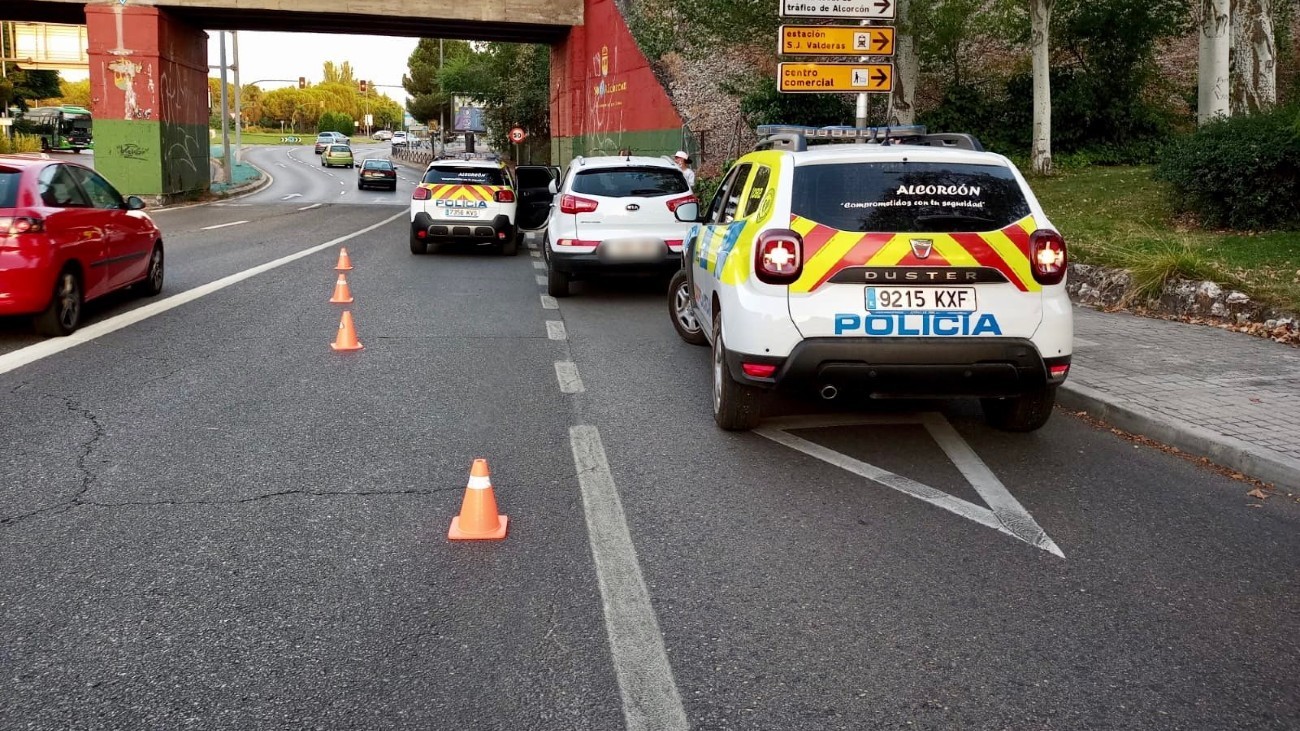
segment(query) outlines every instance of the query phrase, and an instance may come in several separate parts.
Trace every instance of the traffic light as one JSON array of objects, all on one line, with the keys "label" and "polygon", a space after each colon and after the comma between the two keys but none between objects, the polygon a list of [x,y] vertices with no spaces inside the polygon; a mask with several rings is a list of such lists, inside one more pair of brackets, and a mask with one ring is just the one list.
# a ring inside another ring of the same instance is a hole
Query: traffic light
[{"label": "traffic light", "polygon": [[300,76],[298,80],[298,89],[305,89],[307,84],[306,85],[306,80],[305,76]]},{"label": "traffic light", "polygon": [[365,80],[359,80],[359,89],[362,94],[367,93],[368,86],[368,82]]}]

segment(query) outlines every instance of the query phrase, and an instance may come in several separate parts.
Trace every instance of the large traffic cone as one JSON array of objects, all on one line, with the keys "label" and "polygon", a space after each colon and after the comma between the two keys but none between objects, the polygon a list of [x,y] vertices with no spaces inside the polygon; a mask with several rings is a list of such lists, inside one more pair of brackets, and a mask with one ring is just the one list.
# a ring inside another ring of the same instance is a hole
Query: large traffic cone
[{"label": "large traffic cone", "polygon": [[479,540],[502,539],[506,536],[508,517],[498,513],[486,459],[474,459],[467,487],[459,516],[453,518],[448,535],[450,540]]},{"label": "large traffic cone", "polygon": [[338,277],[332,298],[330,300],[331,303],[352,303],[354,300],[350,292],[350,289],[345,274],[340,273]]},{"label": "large traffic cone", "polygon": [[336,339],[330,346],[336,351],[354,351],[363,350],[363,345],[358,341],[350,311],[344,311],[342,315]]},{"label": "large traffic cone", "polygon": [[336,271],[347,271],[353,269],[346,247],[342,247],[339,256],[337,264],[335,268]]}]

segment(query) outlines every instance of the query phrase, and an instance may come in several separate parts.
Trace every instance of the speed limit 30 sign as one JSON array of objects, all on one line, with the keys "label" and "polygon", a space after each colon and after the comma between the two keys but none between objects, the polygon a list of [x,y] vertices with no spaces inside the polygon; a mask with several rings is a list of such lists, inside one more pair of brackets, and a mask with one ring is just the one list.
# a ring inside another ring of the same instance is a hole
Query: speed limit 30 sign
[{"label": "speed limit 30 sign", "polygon": [[527,135],[526,133],[521,127],[514,127],[509,132],[509,137],[510,141],[517,144],[523,142]]}]

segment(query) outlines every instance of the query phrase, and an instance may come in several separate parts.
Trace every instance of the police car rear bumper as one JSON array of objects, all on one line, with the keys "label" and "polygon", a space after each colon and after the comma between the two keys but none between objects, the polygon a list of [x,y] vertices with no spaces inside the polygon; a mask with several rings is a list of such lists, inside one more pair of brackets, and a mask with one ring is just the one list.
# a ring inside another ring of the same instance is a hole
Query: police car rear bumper
[{"label": "police car rear bumper", "polygon": [[[814,338],[801,341],[785,359],[728,352],[728,367],[736,381],[765,388],[793,391],[819,391],[830,384],[839,391],[880,398],[992,397],[1017,395],[1064,382],[1068,368],[1058,376],[1049,375],[1070,363],[1070,355],[1044,359],[1030,340],[1010,338],[984,338],[955,341],[950,338]],[[756,378],[745,375],[742,365],[747,363],[777,366],[772,378]]]},{"label": "police car rear bumper", "polygon": [[424,211],[417,214],[411,224],[414,231],[423,230],[429,240],[453,240],[477,243],[497,243],[509,241],[515,234],[515,228],[507,215],[499,215],[490,221],[480,221],[464,219],[450,220],[435,220]]}]

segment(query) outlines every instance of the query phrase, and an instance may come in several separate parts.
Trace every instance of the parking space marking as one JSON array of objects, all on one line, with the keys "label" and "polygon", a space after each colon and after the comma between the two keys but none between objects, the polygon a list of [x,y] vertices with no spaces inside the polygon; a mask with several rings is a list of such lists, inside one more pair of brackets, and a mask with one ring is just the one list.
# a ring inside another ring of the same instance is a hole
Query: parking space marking
[{"label": "parking space marking", "polygon": [[266,263],[150,303],[80,329],[65,337],[49,339],[5,354],[0,356],[0,375],[145,320],[263,273],[353,239],[380,228],[409,214],[403,211],[374,224],[328,241]]},{"label": "parking space marking", "polygon": [[550,310],[557,310],[559,306],[557,299],[550,295],[542,294],[540,296],[542,308]]},{"label": "parking space marking", "polygon": [[539,260],[537,261],[533,261],[533,267],[536,269],[543,270],[546,266],[544,262]]},{"label": "parking space marking", "polygon": [[[944,509],[1063,558],[1064,554],[1061,550],[941,414],[931,412],[917,415],[798,417],[771,420],[754,430],[756,434],[870,480]],[[911,424],[922,425],[988,506],[980,506],[794,435],[790,430],[850,426],[889,425]]]},{"label": "parking space marking", "polygon": [[322,203],[317,203],[297,209],[300,211],[313,210],[313,209],[321,207]]},{"label": "parking space marking", "polygon": [[561,393],[572,394],[584,392],[584,387],[579,375],[576,364],[570,361],[556,361],[554,365]]},{"label": "parking space marking", "polygon": [[541,252],[535,248],[531,248],[530,255],[535,258],[541,258]]},{"label": "parking space marking", "polygon": [[558,321],[548,320],[546,323],[548,338],[552,340],[567,340],[567,335],[565,325],[563,321]]},{"label": "parking space marking", "polygon": [[537,275],[536,274],[535,279],[538,285],[542,285],[543,286],[547,285],[547,276]]},{"label": "parking space marking", "polygon": [[570,427],[571,445],[577,472],[611,653],[622,700],[626,728],[630,731],[685,731],[689,726],[655,614],[628,529],[626,519],[599,432],[595,426],[581,425]]}]

